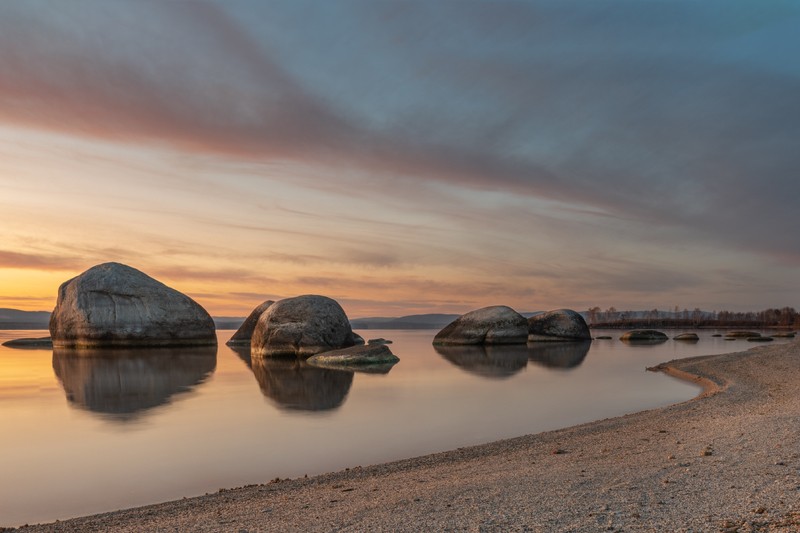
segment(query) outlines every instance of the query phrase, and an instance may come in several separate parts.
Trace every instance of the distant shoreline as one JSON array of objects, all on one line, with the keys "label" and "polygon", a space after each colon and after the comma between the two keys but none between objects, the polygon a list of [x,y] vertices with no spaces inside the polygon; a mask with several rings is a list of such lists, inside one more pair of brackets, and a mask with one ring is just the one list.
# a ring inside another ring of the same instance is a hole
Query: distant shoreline
[{"label": "distant shoreline", "polygon": [[264,530],[297,531],[359,531],[379,529],[398,531],[462,529],[558,531],[637,530],[720,530],[740,528],[800,528],[800,510],[790,507],[800,489],[800,423],[800,383],[794,378],[800,371],[800,341],[786,344],[759,347],[743,352],[678,360],[660,365],[655,369],[704,385],[704,392],[694,399],[674,405],[558,430],[425,456],[317,476],[227,490],[204,496],[31,527],[22,531],[135,531],[163,529],[215,531]]}]

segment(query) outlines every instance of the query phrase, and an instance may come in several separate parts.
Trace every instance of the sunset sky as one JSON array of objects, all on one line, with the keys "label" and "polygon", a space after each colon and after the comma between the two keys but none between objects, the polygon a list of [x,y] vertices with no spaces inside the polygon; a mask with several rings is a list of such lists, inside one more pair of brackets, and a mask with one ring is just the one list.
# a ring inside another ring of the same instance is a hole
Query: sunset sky
[{"label": "sunset sky", "polygon": [[523,311],[570,307],[753,309],[800,305],[800,215],[800,4],[790,1],[540,1],[536,2],[408,1],[44,1],[0,1],[0,307],[52,310],[58,285],[95,264],[113,260],[129,264],[190,295],[215,315],[244,315],[263,300],[316,292],[338,299],[350,317],[462,311],[502,303]]}]

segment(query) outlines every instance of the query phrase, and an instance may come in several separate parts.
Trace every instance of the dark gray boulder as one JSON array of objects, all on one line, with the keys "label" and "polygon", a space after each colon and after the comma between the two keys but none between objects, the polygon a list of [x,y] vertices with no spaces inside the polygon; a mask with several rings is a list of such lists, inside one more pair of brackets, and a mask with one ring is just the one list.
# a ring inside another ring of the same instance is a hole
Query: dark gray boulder
[{"label": "dark gray boulder", "polygon": [[56,306],[51,316],[49,327],[54,347],[131,347],[216,345],[215,327],[212,318],[201,306],[187,296],[169,287],[134,268],[118,263],[105,263],[94,267],[60,285]]},{"label": "dark gray boulder", "polygon": [[558,309],[530,317],[528,321],[528,342],[538,342],[591,340],[591,334],[588,326],[580,314],[570,309]]},{"label": "dark gray boulder", "polygon": [[315,295],[305,295],[278,301],[270,306],[259,318],[251,338],[251,358],[296,356],[304,358],[323,352],[353,346],[355,342],[349,320],[340,305],[334,300],[327,297]]},{"label": "dark gray boulder", "polygon": [[699,341],[699,336],[695,333],[684,333],[674,336],[673,339],[674,340],[690,342],[695,342]]},{"label": "dark gray boulder", "polygon": [[509,307],[505,306],[491,306],[469,312],[461,316],[440,331],[434,338],[433,343],[439,345],[463,345],[522,344],[527,341],[528,333],[528,322],[524,317]]},{"label": "dark gray boulder", "polygon": [[256,307],[249,315],[242,324],[226,343],[228,346],[241,345],[250,345],[253,332],[260,316],[267,309],[275,302],[272,300],[266,300]]},{"label": "dark gray boulder", "polygon": [[668,340],[668,336],[662,332],[655,330],[633,330],[623,334],[620,338],[620,340],[637,343],[660,343]]}]

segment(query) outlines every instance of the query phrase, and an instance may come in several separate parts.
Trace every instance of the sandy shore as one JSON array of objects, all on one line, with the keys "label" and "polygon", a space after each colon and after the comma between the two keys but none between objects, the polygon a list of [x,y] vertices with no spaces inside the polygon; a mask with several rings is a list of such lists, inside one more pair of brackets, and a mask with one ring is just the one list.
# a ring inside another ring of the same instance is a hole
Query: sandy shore
[{"label": "sandy shore", "polygon": [[406,460],[318,476],[234,489],[195,498],[25,528],[21,531],[447,531],[800,531],[800,342],[755,348],[747,352],[679,360],[659,366],[659,370],[701,383],[706,391],[696,399],[676,405],[564,429]]}]

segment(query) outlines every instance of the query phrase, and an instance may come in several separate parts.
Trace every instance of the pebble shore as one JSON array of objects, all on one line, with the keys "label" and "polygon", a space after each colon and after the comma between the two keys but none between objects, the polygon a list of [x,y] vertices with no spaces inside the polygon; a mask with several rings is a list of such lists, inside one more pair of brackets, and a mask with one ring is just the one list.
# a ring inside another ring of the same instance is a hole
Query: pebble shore
[{"label": "pebble shore", "polygon": [[568,532],[625,531],[660,532],[669,531],[702,532],[800,531],[800,342],[755,348],[744,352],[671,361],[653,369],[702,384],[704,392],[695,399],[675,405],[563,429],[410,459],[306,478],[280,480],[177,501],[22,528],[21,532],[251,532],[281,531],[327,532],[340,531],[499,531]]}]

